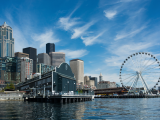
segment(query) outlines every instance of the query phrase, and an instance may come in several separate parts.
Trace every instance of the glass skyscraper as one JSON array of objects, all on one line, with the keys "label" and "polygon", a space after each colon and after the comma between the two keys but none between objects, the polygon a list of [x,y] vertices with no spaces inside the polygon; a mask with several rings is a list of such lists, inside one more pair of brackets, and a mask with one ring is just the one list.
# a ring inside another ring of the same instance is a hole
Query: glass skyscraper
[{"label": "glass skyscraper", "polygon": [[6,24],[6,22],[4,22],[4,24],[0,26],[0,57],[14,57],[14,44],[13,31],[11,27]]},{"label": "glass skyscraper", "polygon": [[46,46],[46,53],[49,55],[50,52],[55,52],[55,44],[53,43],[47,43]]}]

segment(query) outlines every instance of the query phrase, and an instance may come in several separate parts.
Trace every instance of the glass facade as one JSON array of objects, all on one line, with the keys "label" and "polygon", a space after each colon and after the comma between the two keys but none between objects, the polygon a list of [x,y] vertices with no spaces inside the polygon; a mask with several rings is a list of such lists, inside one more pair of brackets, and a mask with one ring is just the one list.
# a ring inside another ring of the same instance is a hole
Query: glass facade
[{"label": "glass facade", "polygon": [[1,76],[0,74],[0,79],[5,81],[6,84],[11,82],[15,84],[20,82],[20,72],[18,72],[18,58],[14,57],[0,57],[0,72]]},{"label": "glass facade", "polygon": [[49,54],[51,52],[55,52],[55,44],[53,43],[47,43],[46,46],[46,53]]},{"label": "glass facade", "polygon": [[5,23],[4,24],[0,26],[0,41],[1,45],[0,48],[1,52],[0,57],[8,57],[6,56],[10,57],[14,57],[14,38],[12,36],[12,28]]},{"label": "glass facade", "polygon": [[46,65],[42,63],[38,64],[37,65],[37,73],[39,73],[43,74],[48,72],[54,70],[54,67],[50,65]]}]

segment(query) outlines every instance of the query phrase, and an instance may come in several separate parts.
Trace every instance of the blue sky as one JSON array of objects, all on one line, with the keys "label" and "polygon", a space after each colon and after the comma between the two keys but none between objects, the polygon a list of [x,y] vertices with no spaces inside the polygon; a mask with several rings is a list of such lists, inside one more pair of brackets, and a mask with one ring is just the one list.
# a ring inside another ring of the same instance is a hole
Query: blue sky
[{"label": "blue sky", "polygon": [[57,52],[61,51],[66,53],[66,62],[68,63],[70,59],[78,58],[84,60],[84,69],[85,75],[89,75],[98,77],[101,71],[104,77],[104,80],[110,81],[114,81],[119,82],[119,70],[121,65],[125,58],[134,53],[140,51],[149,52],[155,55],[160,60],[160,46],[159,42],[160,34],[160,6],[159,8],[160,2],[159,0],[82,0],[39,0],[9,0],[5,1],[1,1],[0,8],[0,24],[3,24],[5,20],[7,24],[13,28],[13,35],[15,39],[15,52],[21,52],[22,48],[29,47],[33,47],[37,48],[37,52],[41,53],[45,52],[45,44],[49,42],[51,43],[55,43]]}]

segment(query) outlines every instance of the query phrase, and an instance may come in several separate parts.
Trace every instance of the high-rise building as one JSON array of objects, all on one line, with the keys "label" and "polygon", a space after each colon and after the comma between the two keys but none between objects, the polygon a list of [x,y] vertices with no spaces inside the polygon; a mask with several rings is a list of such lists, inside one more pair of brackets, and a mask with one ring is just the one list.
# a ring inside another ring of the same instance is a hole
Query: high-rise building
[{"label": "high-rise building", "polygon": [[97,77],[93,77],[89,76],[90,80],[94,80],[95,82],[94,83],[97,88]]},{"label": "high-rise building", "polygon": [[65,63],[65,53],[61,52],[50,52],[49,54],[51,58],[51,65],[55,67],[60,67],[58,66],[62,63]]},{"label": "high-rise building", "polygon": [[80,83],[84,84],[84,64],[83,60],[77,59],[72,59],[74,60],[70,60],[70,66],[72,70],[73,74],[74,73],[76,80],[78,84]]},{"label": "high-rise building", "polygon": [[28,47],[29,48],[24,48],[23,51],[23,53],[25,53],[29,54],[29,58],[33,60],[33,73],[36,73],[36,69],[37,59],[37,49],[36,48]]},{"label": "high-rise building", "polygon": [[20,81],[23,82],[25,82],[26,79],[30,79],[32,75],[33,71],[33,60],[28,58],[29,57],[20,57],[22,58],[18,58],[18,67],[19,65],[18,69],[18,73],[19,71],[21,78],[20,76]]},{"label": "high-rise building", "polygon": [[46,53],[42,53],[38,54],[37,59],[37,63],[39,63],[37,64],[42,63],[46,65],[51,65],[51,60],[50,56]]},{"label": "high-rise building", "polygon": [[18,52],[16,52],[15,55],[15,57],[20,57],[18,58],[24,57],[28,57],[29,59],[29,54]]},{"label": "high-rise building", "polygon": [[12,82],[12,83],[16,84],[20,82],[20,71],[19,73],[18,68],[21,66],[18,66],[18,58],[16,57],[0,57],[0,80],[6,81],[5,82],[5,84]]},{"label": "high-rise building", "polygon": [[103,77],[101,72],[100,74],[99,78],[99,82],[103,81]]},{"label": "high-rise building", "polygon": [[4,22],[4,24],[0,26],[0,57],[14,57],[14,44],[13,31],[11,27],[6,24],[6,22]]},{"label": "high-rise building", "polygon": [[46,53],[49,55],[50,52],[55,52],[55,44],[53,43],[47,43],[46,46]]}]

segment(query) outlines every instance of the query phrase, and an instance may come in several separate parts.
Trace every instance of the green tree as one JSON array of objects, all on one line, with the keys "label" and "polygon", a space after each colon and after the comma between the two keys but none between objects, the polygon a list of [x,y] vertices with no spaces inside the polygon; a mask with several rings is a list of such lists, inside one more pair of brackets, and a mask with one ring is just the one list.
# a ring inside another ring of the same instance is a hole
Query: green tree
[{"label": "green tree", "polygon": [[6,89],[10,89],[10,87],[8,83],[7,84],[5,88]]},{"label": "green tree", "polygon": [[15,87],[13,83],[10,83],[9,88],[15,90]]}]

